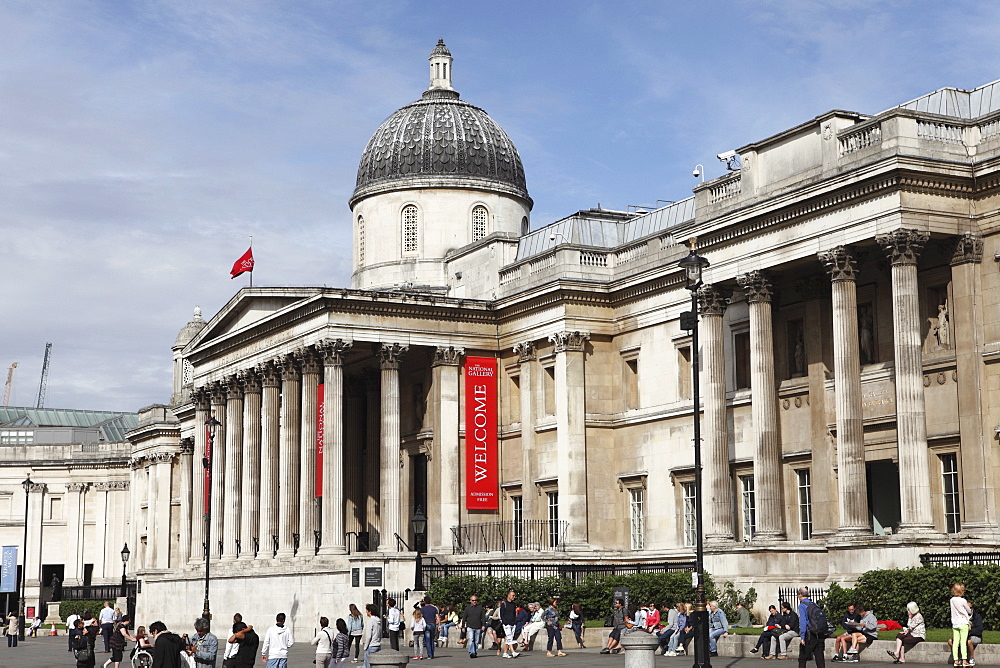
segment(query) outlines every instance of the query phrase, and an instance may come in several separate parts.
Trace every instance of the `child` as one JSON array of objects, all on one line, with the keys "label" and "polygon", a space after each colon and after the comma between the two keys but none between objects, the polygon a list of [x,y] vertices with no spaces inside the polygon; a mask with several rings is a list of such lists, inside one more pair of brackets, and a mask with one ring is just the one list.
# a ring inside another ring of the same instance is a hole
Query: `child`
[{"label": "child", "polygon": [[954,666],[958,667],[969,665],[967,644],[972,614],[972,609],[964,597],[966,587],[961,583],[955,583],[951,589],[952,596],[950,603],[953,638],[952,656]]},{"label": "child", "polygon": [[425,640],[426,623],[420,610],[417,609],[412,612],[413,621],[411,625],[411,629],[413,634],[414,650],[413,660],[419,660],[424,659],[424,652],[423,647]]}]

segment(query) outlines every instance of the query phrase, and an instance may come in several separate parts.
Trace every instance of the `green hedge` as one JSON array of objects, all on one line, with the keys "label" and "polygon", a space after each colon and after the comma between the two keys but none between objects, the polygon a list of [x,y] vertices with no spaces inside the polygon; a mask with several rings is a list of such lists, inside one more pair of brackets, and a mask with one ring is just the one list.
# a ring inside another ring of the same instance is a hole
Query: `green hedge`
[{"label": "green hedge", "polygon": [[97,600],[95,601],[64,601],[60,602],[60,617],[65,621],[74,611],[82,617],[88,613],[97,618],[104,604],[105,600]]},{"label": "green hedge", "polygon": [[[510,577],[453,576],[435,579],[427,594],[435,604],[463,607],[472,595],[477,595],[486,607],[491,607],[511,589],[517,591],[517,601],[521,603],[536,601],[546,604],[549,598],[558,595],[565,610],[574,602],[581,602],[586,620],[604,619],[610,612],[612,591],[615,587],[624,586],[629,588],[630,603],[654,603],[660,606],[672,605],[680,601],[692,601],[691,572],[673,572],[669,573],[641,573],[624,576],[590,576],[578,584],[568,579],[549,577],[534,580]],[[752,589],[745,596],[729,584],[723,592],[717,592],[710,577],[705,575],[709,598],[718,598],[724,610],[731,600],[733,608],[737,600],[746,604],[749,597],[757,598]],[[728,594],[724,598],[718,594]]]},{"label": "green hedge", "polygon": [[967,590],[966,596],[983,616],[985,627],[989,629],[1000,629],[1000,565],[952,567],[940,566],[870,571],[861,575],[853,589],[846,589],[833,584],[828,590],[824,605],[831,620],[838,623],[848,603],[859,602],[874,611],[880,620],[891,619],[905,625],[907,617],[906,606],[909,601],[916,601],[928,627],[950,628],[950,586],[958,581],[964,583]]}]

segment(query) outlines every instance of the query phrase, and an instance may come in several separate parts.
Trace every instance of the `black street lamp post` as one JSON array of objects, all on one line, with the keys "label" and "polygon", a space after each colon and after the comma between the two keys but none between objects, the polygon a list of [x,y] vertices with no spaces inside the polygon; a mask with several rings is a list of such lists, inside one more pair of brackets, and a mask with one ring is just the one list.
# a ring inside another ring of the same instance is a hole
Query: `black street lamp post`
[{"label": "black street lamp post", "polygon": [[128,595],[127,590],[126,569],[130,554],[130,551],[126,542],[123,549],[121,552],[121,557],[123,565],[122,578],[121,586],[122,590],[121,596],[127,599]]},{"label": "black street lamp post", "polygon": [[418,506],[412,518],[411,522],[415,537],[414,541],[417,555],[416,558],[416,568],[415,589],[419,591],[423,591],[422,555],[421,551],[423,544],[423,540],[426,533],[427,523],[427,518],[421,507]]},{"label": "black street lamp post", "polygon": [[221,424],[215,417],[214,412],[205,422],[207,435],[205,455],[203,459],[203,467],[205,471],[204,482],[205,486],[204,527],[205,541],[204,546],[205,568],[205,592],[202,616],[207,621],[211,621],[210,602],[210,556],[211,534],[211,501],[212,479],[212,463],[216,430]]},{"label": "black street lamp post", "polygon": [[26,603],[25,590],[25,584],[27,573],[27,554],[28,520],[30,492],[34,484],[31,480],[29,475],[22,483],[25,493],[25,502],[22,565],[18,619],[19,626],[18,631],[18,640],[24,640],[25,618],[25,607]]},{"label": "black street lamp post", "polygon": [[696,589],[694,608],[694,668],[710,668],[708,614],[704,578],[703,512],[700,407],[700,367],[698,325],[698,290],[703,284],[702,272],[709,264],[708,260],[698,255],[695,250],[695,240],[691,239],[691,251],[678,264],[686,273],[686,286],[691,294],[691,312],[681,313],[681,327],[692,332],[693,439],[694,444],[696,537],[696,564],[694,577]]}]

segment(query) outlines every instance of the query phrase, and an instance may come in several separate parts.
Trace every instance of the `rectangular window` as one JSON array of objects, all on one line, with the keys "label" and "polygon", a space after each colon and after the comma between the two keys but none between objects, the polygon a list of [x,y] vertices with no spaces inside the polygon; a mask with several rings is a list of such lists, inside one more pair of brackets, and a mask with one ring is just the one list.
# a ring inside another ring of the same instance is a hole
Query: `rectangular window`
[{"label": "rectangular window", "polygon": [[752,540],[756,526],[756,519],[754,477],[751,475],[739,476],[741,490],[742,506],[742,536],[744,541],[748,541]]},{"label": "rectangular window", "polygon": [[61,497],[50,497],[49,520],[57,520],[62,518],[62,501]]},{"label": "rectangular window", "polygon": [[809,469],[796,470],[797,479],[800,537],[801,540],[810,540],[812,531],[811,490],[811,478]]},{"label": "rectangular window", "polygon": [[523,543],[523,500],[522,496],[511,496],[512,508],[512,525],[513,523],[512,537],[515,550],[521,548]]},{"label": "rectangular window", "polygon": [[736,385],[735,389],[739,390],[751,388],[750,360],[750,337],[749,332],[739,333],[734,335],[734,347],[735,381]]},{"label": "rectangular window", "polygon": [[545,415],[555,415],[555,368],[551,364],[543,369],[544,399],[544,409]]},{"label": "rectangular window", "polygon": [[552,548],[558,547],[560,538],[559,525],[558,492],[547,492],[547,499],[548,526],[549,542],[549,547]]},{"label": "rectangular window", "polygon": [[33,431],[9,430],[0,431],[0,445],[27,445],[33,443]]},{"label": "rectangular window", "polygon": [[697,527],[696,508],[697,490],[694,482],[683,483],[683,514],[684,546],[694,546],[697,541]]},{"label": "rectangular window", "polygon": [[644,490],[640,487],[629,489],[630,499],[630,523],[631,549],[636,550],[640,550],[644,549]]},{"label": "rectangular window", "polygon": [[940,456],[942,467],[944,508],[946,529],[946,533],[957,533],[961,531],[959,495],[959,482],[957,460],[957,454],[951,453]]},{"label": "rectangular window", "polygon": [[509,414],[509,422],[514,423],[520,421],[520,401],[521,397],[520,386],[520,376],[509,376],[511,382],[510,387],[509,400],[507,403],[507,407]]},{"label": "rectangular window", "polygon": [[677,383],[678,393],[678,399],[688,399],[692,398],[692,367],[691,350],[690,346],[677,347],[678,371]]},{"label": "rectangular window", "polygon": [[626,403],[625,408],[627,410],[635,409],[639,407],[639,393],[638,362],[637,358],[624,360],[623,371],[624,398]]}]

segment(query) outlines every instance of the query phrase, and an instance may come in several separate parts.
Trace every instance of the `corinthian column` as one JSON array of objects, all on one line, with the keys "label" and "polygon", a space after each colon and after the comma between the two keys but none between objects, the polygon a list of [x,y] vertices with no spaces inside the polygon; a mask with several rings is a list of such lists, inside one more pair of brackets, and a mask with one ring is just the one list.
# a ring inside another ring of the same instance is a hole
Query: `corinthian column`
[{"label": "corinthian column", "polygon": [[344,469],[344,397],[343,362],[353,343],[338,339],[326,342],[319,348],[324,361],[323,431],[321,544],[319,554],[328,556],[345,553],[345,492]]},{"label": "corinthian column", "polygon": [[210,554],[212,559],[219,559],[223,540],[223,511],[225,499],[224,495],[226,442],[226,436],[228,429],[226,422],[226,389],[224,385],[217,383],[211,387],[211,414],[221,423],[215,427],[215,436],[211,445],[211,474],[212,478],[211,491],[211,527],[209,541]]},{"label": "corinthian column", "polygon": [[23,558],[24,570],[23,577],[27,587],[37,587],[41,586],[43,527],[44,496],[47,491],[47,485],[43,483],[33,483],[27,488],[28,500],[28,519],[27,544]]},{"label": "corinthian column", "polygon": [[[438,445],[440,496],[440,503],[436,522],[430,523],[430,547],[432,551],[448,552],[452,547],[451,528],[459,524],[460,498],[459,470],[460,466],[459,445],[459,390],[462,359],[464,355],[463,348],[447,347],[436,347],[433,364],[433,383],[435,388],[437,410],[435,424],[435,439]],[[424,508],[425,513],[430,509]]]},{"label": "corinthian column", "polygon": [[706,285],[697,292],[701,317],[701,341],[702,355],[701,385],[704,389],[703,402],[705,428],[703,432],[704,450],[704,470],[705,496],[708,511],[704,537],[710,541],[726,541],[734,539],[732,492],[729,459],[728,426],[726,402],[725,361],[723,331],[723,318],[729,297],[714,285]]},{"label": "corinthian column", "polygon": [[555,399],[557,435],[558,514],[560,520],[568,522],[565,543],[567,549],[584,549],[588,546],[587,460],[585,413],[585,391],[584,354],[586,342],[590,337],[589,332],[567,331],[550,335],[549,340],[553,343],[556,356],[555,369]]},{"label": "corinthian column", "polygon": [[279,513],[278,526],[279,545],[277,558],[295,556],[295,536],[298,532],[298,504],[299,496],[301,392],[300,370],[293,356],[289,355],[275,361],[281,372],[281,418],[279,464]]},{"label": "corinthian column", "polygon": [[68,510],[67,526],[69,541],[67,553],[71,558],[67,564],[64,580],[64,584],[68,586],[81,586],[83,582],[83,513],[83,498],[88,485],[81,482],[70,482],[66,486],[69,505]]},{"label": "corinthian column", "polygon": [[261,380],[255,369],[241,372],[241,379],[244,389],[243,412],[243,430],[241,484],[240,543],[239,559],[252,559],[254,555],[254,539],[259,536],[258,529],[259,506],[261,498],[261,420],[262,409]]},{"label": "corinthian column", "polygon": [[844,534],[870,533],[870,521],[867,500],[860,370],[856,288],[856,262],[847,247],[839,246],[827,251],[818,253],[818,258],[830,275],[832,284],[833,340],[837,443],[839,519],[839,533]]},{"label": "corinthian column", "polygon": [[[533,408],[535,404],[533,390],[533,371],[535,367],[536,351],[533,341],[524,341],[514,345],[513,352],[518,355],[520,388],[521,457],[522,468],[521,485],[522,522],[536,519],[535,514],[535,498],[533,482],[536,476],[535,433],[535,419]],[[533,532],[521,530],[521,535],[525,538],[533,534]],[[524,545],[529,548],[541,546]]]},{"label": "corinthian column", "polygon": [[382,344],[378,351],[381,370],[381,450],[379,552],[396,552],[396,537],[401,531],[400,520],[401,515],[400,500],[400,411],[399,388],[399,361],[409,348],[398,344]]},{"label": "corinthian column", "polygon": [[933,525],[930,503],[930,489],[926,426],[926,414],[923,381],[921,334],[917,266],[919,256],[929,238],[928,234],[915,229],[901,228],[891,233],[877,236],[876,240],[883,247],[891,264],[893,308],[897,432],[901,513],[900,531],[916,532],[932,531]]},{"label": "corinthian column", "polygon": [[178,559],[177,563],[182,566],[190,561],[192,557],[191,531],[194,525],[199,524],[200,516],[192,508],[192,484],[200,482],[196,475],[193,479],[193,444],[191,438],[181,439],[179,464],[180,486],[180,519],[179,524],[180,542]]},{"label": "corinthian column", "polygon": [[260,480],[260,507],[258,528],[259,548],[256,558],[262,560],[272,559],[274,553],[278,532],[278,518],[277,505],[279,501],[278,483],[280,452],[280,390],[281,378],[279,369],[272,363],[258,365],[257,369],[262,381],[262,405]]},{"label": "corinthian column", "polygon": [[319,505],[316,493],[316,460],[317,438],[318,394],[321,368],[320,361],[313,351],[305,350],[301,357],[302,383],[301,449],[299,512],[300,555],[311,556],[315,554],[316,544],[316,533],[319,523]]},{"label": "corinthian column", "polygon": [[[189,563],[194,564],[203,561],[205,556],[204,511],[205,472],[203,462],[205,456],[206,438],[205,422],[209,419],[210,413],[209,394],[205,388],[198,388],[192,393],[195,404],[194,433],[194,451],[191,464],[192,496],[191,509],[191,551]],[[131,532],[133,545],[137,547],[135,532]],[[132,525],[136,523],[137,515],[133,515]],[[132,485],[133,495],[137,489]]]},{"label": "corinthian column", "polygon": [[738,282],[746,294],[750,318],[752,413],[756,446],[754,476],[757,526],[755,536],[764,539],[781,539],[785,537],[783,496],[782,491],[781,451],[777,420],[777,401],[775,381],[772,311],[772,285],[768,276],[762,271],[753,271],[739,277]]},{"label": "corinthian column", "polygon": [[222,538],[223,542],[222,560],[227,561],[237,559],[239,552],[238,544],[240,540],[239,529],[241,513],[241,491],[240,476],[242,464],[243,409],[243,387],[238,378],[233,376],[227,384],[226,418],[224,499],[223,514],[224,521]]},{"label": "corinthian column", "polygon": [[152,548],[152,563],[146,563],[148,567],[163,570],[170,568],[171,518],[171,507],[172,487],[171,483],[174,455],[170,453],[159,453],[151,457],[152,464],[149,470],[151,482],[154,486],[155,492],[151,495],[148,507],[148,511],[155,520],[149,530],[148,543]]}]

